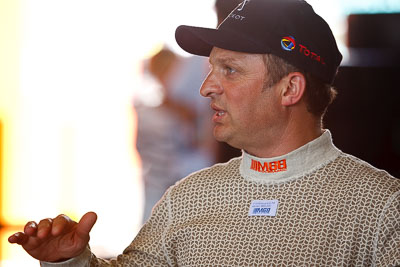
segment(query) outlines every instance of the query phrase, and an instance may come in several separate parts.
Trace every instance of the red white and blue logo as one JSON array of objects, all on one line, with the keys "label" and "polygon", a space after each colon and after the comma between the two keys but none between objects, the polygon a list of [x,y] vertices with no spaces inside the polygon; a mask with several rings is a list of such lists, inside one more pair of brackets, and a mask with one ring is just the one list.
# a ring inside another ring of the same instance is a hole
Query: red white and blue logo
[{"label": "red white and blue logo", "polygon": [[[318,62],[323,65],[326,65],[324,60],[320,55],[306,47],[306,46],[299,43],[298,45],[299,49],[296,49],[300,54]],[[291,36],[286,36],[281,39],[281,46],[283,50],[291,52],[292,51],[296,48],[296,45],[295,38]]]},{"label": "red white and blue logo", "polygon": [[296,47],[296,43],[294,37],[290,36],[286,36],[288,37],[283,37],[281,40],[281,45],[282,49],[286,50],[287,51],[291,51]]}]

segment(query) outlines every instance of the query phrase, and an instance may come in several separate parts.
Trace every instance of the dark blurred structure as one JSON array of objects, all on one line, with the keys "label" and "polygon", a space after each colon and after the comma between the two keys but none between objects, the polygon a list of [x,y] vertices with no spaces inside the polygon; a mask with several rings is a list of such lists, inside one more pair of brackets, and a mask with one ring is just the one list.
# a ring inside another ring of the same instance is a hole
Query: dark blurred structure
[{"label": "dark blurred structure", "polygon": [[348,44],[350,56],[349,64],[340,68],[335,84],[339,94],[337,98],[329,108],[324,120],[326,128],[332,131],[335,145],[344,152],[352,154],[379,168],[384,169],[396,177],[400,178],[400,106],[397,102],[400,98],[400,84],[398,80],[400,72],[400,14],[362,14],[358,15],[350,15],[348,19]]},{"label": "dark blurred structure", "polygon": [[367,67],[377,67],[381,66],[385,67],[390,66],[400,66],[400,13],[386,14],[356,14],[348,16],[348,30],[347,39],[350,55],[350,63],[352,66]]}]

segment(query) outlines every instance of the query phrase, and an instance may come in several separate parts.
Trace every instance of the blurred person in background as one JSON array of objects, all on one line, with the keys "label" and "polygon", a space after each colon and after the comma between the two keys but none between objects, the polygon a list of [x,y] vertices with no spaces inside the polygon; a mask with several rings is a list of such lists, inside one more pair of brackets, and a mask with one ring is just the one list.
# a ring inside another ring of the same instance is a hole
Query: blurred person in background
[{"label": "blurred person in background", "polygon": [[[181,57],[167,48],[163,48],[145,63],[144,77],[153,81],[145,81],[143,90],[159,90],[162,96],[161,103],[153,104],[148,104],[139,97],[135,98],[135,109],[138,121],[137,128],[137,139],[136,146],[141,158],[142,166],[142,174],[144,186],[144,204],[143,223],[149,218],[152,208],[162,196],[168,188],[181,178],[195,171],[214,164],[214,152],[211,145],[212,132],[211,124],[208,120],[204,120],[204,114],[209,113],[208,103],[199,97],[198,89],[206,74],[204,62],[194,59]],[[157,88],[148,88],[150,85]]]},{"label": "blurred person in background", "polygon": [[109,262],[98,258],[88,248],[89,233],[98,216],[92,212],[85,214],[77,224],[63,214],[53,219],[44,219],[39,224],[28,222],[23,232],[12,235],[8,241],[20,244],[31,255],[40,260],[43,266],[400,266],[400,180],[335,147],[329,130],[323,128],[322,118],[336,94],[332,85],[342,58],[328,24],[303,0],[246,0],[236,7],[217,29],[183,26],[176,28],[176,41],[186,52],[209,57],[210,71],[200,90],[201,95],[210,99],[213,116],[215,138],[242,150],[242,156],[192,174],[169,189],[154,209],[150,218],[125,252]]}]

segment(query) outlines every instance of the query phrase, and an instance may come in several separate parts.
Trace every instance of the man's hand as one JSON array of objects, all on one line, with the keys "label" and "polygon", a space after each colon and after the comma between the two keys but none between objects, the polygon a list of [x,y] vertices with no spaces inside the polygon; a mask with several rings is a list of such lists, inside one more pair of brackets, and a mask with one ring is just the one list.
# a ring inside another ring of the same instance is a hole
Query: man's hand
[{"label": "man's hand", "polygon": [[63,261],[80,255],[85,249],[90,239],[89,234],[97,219],[97,215],[93,212],[87,212],[77,224],[68,217],[64,215],[60,215],[53,219],[47,219],[41,220],[38,225],[36,222],[29,222],[25,225],[24,232],[18,232],[9,237],[8,241],[11,243],[16,243],[20,245],[33,257],[41,261],[54,262]]}]

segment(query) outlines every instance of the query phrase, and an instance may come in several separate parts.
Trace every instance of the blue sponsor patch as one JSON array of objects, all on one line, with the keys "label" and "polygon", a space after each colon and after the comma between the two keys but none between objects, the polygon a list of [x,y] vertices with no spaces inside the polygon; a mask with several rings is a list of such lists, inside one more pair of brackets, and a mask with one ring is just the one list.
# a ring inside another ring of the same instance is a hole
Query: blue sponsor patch
[{"label": "blue sponsor patch", "polygon": [[276,216],[276,214],[278,206],[278,200],[253,200],[251,203],[249,212],[249,216]]}]

